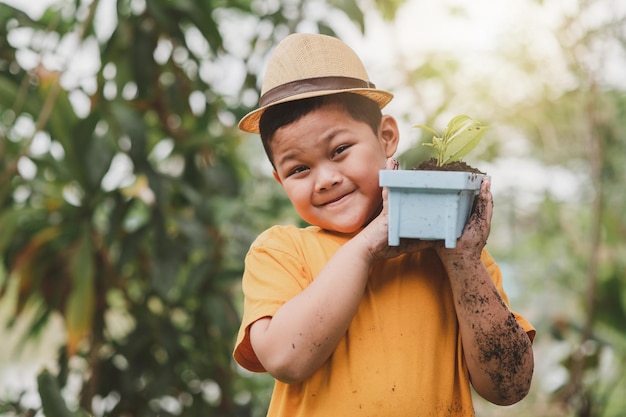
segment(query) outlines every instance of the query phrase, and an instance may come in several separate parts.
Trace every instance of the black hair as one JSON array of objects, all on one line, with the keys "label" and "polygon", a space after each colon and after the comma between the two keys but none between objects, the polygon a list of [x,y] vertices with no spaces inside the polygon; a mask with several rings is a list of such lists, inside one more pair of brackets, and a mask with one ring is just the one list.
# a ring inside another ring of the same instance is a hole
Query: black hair
[{"label": "black hair", "polygon": [[295,122],[311,112],[325,106],[332,105],[339,105],[352,119],[368,124],[374,133],[377,134],[381,122],[382,114],[378,104],[372,100],[364,96],[352,93],[339,93],[322,96],[302,99],[284,103],[277,104],[266,109],[262,115],[259,122],[259,129],[261,138],[266,154],[272,165],[274,165],[273,156],[270,145],[276,131],[281,128]]}]

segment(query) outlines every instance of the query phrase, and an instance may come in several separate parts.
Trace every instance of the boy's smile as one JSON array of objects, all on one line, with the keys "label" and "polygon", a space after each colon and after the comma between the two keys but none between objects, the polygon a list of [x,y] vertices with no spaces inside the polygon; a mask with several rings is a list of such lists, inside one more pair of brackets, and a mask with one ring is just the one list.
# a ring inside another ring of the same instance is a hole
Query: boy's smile
[{"label": "boy's smile", "polygon": [[282,186],[297,212],[307,222],[325,229],[345,233],[354,233],[366,224],[379,210],[381,202],[381,190],[379,186],[379,170],[384,169],[387,158],[393,155],[397,146],[397,126],[392,118],[384,116],[377,135],[366,123],[354,120],[340,106],[332,105],[312,111],[295,122],[277,130],[271,144],[276,170],[275,177]]}]

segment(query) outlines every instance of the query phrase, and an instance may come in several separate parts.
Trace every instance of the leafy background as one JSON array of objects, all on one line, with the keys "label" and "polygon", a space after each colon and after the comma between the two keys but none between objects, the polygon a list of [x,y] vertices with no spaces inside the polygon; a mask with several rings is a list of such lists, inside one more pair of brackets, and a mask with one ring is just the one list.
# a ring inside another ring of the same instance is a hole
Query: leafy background
[{"label": "leafy background", "polygon": [[[476,161],[493,176],[496,212],[489,248],[503,268],[513,305],[538,327],[536,377],[529,398],[505,410],[476,400],[477,415],[546,416],[622,416],[625,409],[626,313],[626,195],[626,98],[623,71],[626,66],[626,12],[617,0],[587,0],[578,2],[517,0],[515,4],[533,17],[551,16],[550,24],[523,18],[497,35],[493,48],[470,47],[455,52],[441,40],[443,31],[460,33],[451,43],[459,45],[466,30],[487,32],[499,21],[498,13],[475,14],[469,6],[446,0],[437,9],[446,24],[434,27],[423,4],[415,1],[293,0],[276,2],[187,0],[57,0],[36,17],[10,2],[0,2],[0,315],[2,322],[0,414],[12,416],[93,414],[99,416],[264,416],[272,382],[267,376],[247,373],[232,363],[231,354],[242,306],[239,285],[244,254],[256,234],[273,223],[299,223],[289,204],[268,173],[258,140],[236,130],[237,120],[256,105],[260,75],[268,52],[285,35],[298,30],[334,34],[351,42],[364,59],[378,85],[397,94],[389,109],[401,122],[405,144],[399,160],[407,167],[426,157],[415,123],[441,127],[451,114],[467,113],[492,125]],[[409,25],[419,32],[414,36],[398,30]]]}]

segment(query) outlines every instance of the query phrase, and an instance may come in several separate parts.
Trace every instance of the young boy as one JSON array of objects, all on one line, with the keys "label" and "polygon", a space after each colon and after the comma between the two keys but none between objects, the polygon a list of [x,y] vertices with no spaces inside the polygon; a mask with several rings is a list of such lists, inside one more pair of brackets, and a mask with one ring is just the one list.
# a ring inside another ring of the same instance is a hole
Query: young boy
[{"label": "young boy", "polygon": [[243,318],[234,353],[237,362],[251,371],[270,373],[276,380],[268,416],[474,416],[470,385],[484,398],[498,405],[514,404],[528,393],[533,371],[533,328],[524,318],[510,311],[498,266],[485,250],[492,214],[492,199],[488,180],[483,181],[476,207],[455,249],[446,249],[441,241],[403,240],[398,248],[388,246],[387,191],[378,186],[379,169],[398,169],[394,156],[400,135],[393,117],[381,114],[381,108],[391,100],[392,95],[373,86],[358,56],[340,40],[323,35],[293,34],[284,39],[276,48],[267,67],[259,108],[242,118],[239,127],[245,131],[259,133],[277,179],[300,216],[312,227],[275,226],[262,233],[252,245],[246,258],[243,286],[245,298]]}]

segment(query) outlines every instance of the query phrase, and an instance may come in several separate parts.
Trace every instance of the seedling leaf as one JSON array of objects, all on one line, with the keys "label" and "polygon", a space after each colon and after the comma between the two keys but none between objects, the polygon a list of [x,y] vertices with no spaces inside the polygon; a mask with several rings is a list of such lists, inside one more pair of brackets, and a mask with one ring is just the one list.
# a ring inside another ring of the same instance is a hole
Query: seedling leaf
[{"label": "seedling leaf", "polygon": [[415,127],[421,128],[433,133],[432,142],[422,144],[435,148],[437,155],[437,161],[439,166],[455,161],[459,161],[472,150],[476,147],[484,135],[487,127],[465,115],[461,115],[453,117],[443,131],[443,135],[439,137],[438,133],[429,127],[421,125],[416,125]]}]

